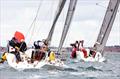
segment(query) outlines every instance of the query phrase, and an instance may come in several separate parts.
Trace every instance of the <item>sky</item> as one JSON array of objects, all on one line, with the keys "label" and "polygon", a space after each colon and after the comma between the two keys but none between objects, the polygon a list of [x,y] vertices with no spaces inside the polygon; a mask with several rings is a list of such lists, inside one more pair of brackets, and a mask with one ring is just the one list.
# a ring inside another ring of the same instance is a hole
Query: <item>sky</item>
[{"label": "sky", "polygon": [[[55,16],[56,11],[58,6],[59,0],[0,0],[0,46],[6,46],[9,39],[10,40],[12,38],[15,32],[15,31],[19,31],[23,33],[24,34],[26,38],[26,42],[29,46],[33,45],[33,42],[37,40],[41,40],[46,38],[49,32],[52,25],[53,20]],[[103,20],[106,11],[107,5],[108,7],[109,0],[78,0],[74,14],[68,33],[63,46],[69,46],[71,42],[72,43],[73,43],[77,40],[84,40],[84,46],[93,46],[97,38],[100,28],[102,24]],[[67,1],[61,14],[56,25],[52,40],[51,45],[52,46],[58,46],[60,41],[61,36],[64,25],[69,4],[69,0],[67,0]],[[111,46],[116,45],[120,45],[120,5],[110,34],[106,45]],[[38,8],[39,5],[40,7],[39,11],[35,22],[30,29],[30,27],[36,15]]]}]

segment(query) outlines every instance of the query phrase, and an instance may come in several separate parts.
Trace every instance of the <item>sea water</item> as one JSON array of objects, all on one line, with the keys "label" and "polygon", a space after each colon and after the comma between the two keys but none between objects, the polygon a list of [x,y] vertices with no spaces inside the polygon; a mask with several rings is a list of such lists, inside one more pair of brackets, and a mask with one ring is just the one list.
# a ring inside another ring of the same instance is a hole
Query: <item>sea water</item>
[{"label": "sea water", "polygon": [[71,62],[73,61],[69,58],[69,54],[67,60],[66,59],[65,64],[69,66],[71,68],[66,69],[62,69],[61,71],[61,69],[49,68],[33,69],[23,70],[16,70],[10,67],[9,66],[7,63],[3,64],[0,64],[0,79],[120,79],[120,53],[112,52],[106,52],[104,55],[107,60],[108,61],[100,63],[98,62],[85,62],[81,61],[77,63]]}]

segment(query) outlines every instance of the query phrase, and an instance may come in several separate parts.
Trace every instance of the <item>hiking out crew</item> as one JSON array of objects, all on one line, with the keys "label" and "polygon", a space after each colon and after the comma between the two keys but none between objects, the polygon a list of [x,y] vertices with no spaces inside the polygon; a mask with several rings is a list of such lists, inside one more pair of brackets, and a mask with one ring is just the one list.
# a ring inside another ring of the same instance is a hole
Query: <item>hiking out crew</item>
[{"label": "hiking out crew", "polygon": [[9,53],[13,53],[16,57],[17,61],[21,61],[20,52],[25,52],[27,50],[27,46],[25,42],[24,43],[25,38],[23,34],[20,32],[16,31],[13,38],[8,42],[8,51]]}]

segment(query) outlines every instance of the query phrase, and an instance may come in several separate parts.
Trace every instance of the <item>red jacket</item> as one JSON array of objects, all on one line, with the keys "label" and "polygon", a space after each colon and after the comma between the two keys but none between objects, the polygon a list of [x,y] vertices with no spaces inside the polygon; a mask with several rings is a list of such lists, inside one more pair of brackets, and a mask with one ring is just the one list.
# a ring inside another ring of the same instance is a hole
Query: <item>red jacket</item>
[{"label": "red jacket", "polygon": [[74,48],[72,49],[71,58],[76,58],[76,54],[77,48]]}]

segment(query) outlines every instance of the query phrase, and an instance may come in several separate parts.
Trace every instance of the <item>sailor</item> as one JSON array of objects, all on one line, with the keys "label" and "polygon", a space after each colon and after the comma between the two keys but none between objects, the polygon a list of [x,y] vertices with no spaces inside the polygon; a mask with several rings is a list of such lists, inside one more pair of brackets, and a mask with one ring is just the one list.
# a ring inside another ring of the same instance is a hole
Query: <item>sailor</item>
[{"label": "sailor", "polygon": [[12,53],[16,56],[17,62],[21,61],[20,52],[25,52],[27,50],[27,46],[25,42],[24,43],[25,38],[23,34],[20,32],[16,31],[13,38],[8,42],[8,52],[11,53]]},{"label": "sailor", "polygon": [[47,47],[49,45],[49,41],[45,39],[43,39],[42,41]]},{"label": "sailor", "polygon": [[47,52],[48,52],[48,61],[52,63],[55,63],[55,57],[56,59],[55,54],[55,53],[49,49]]},{"label": "sailor", "polygon": [[46,55],[46,52],[47,48],[43,41],[37,40],[39,41],[35,41],[34,43],[34,47],[35,49],[36,50],[32,51],[31,60],[32,64],[34,61],[42,61],[40,60],[45,59]]},{"label": "sailor", "polygon": [[75,44],[70,44],[72,47],[71,59],[72,57],[73,59],[77,57],[76,54],[77,48]]},{"label": "sailor", "polygon": [[77,50],[79,50],[79,42],[77,40],[75,43]]},{"label": "sailor", "polygon": [[4,52],[1,57],[0,60],[1,58],[0,63],[4,63],[7,59],[6,58],[6,53],[8,52]]},{"label": "sailor", "polygon": [[96,52],[94,50],[90,49],[89,56],[95,58]]},{"label": "sailor", "polygon": [[41,45],[42,47],[43,42],[39,40],[34,42],[34,48],[37,49],[35,50],[40,49]]},{"label": "sailor", "polygon": [[85,58],[89,57],[87,56],[87,52],[85,48],[83,46],[84,40],[80,40],[79,43],[79,50],[83,52],[84,56],[84,58]]},{"label": "sailor", "polygon": [[48,49],[48,44],[46,40],[41,40],[43,41],[37,40],[39,41],[35,41],[34,44],[34,48],[37,49],[41,49],[39,48],[44,47],[47,48],[43,50],[47,51]]},{"label": "sailor", "polygon": [[48,44],[49,46],[49,41],[45,39],[42,40],[46,48],[45,51],[49,52],[50,48],[49,50]]}]

